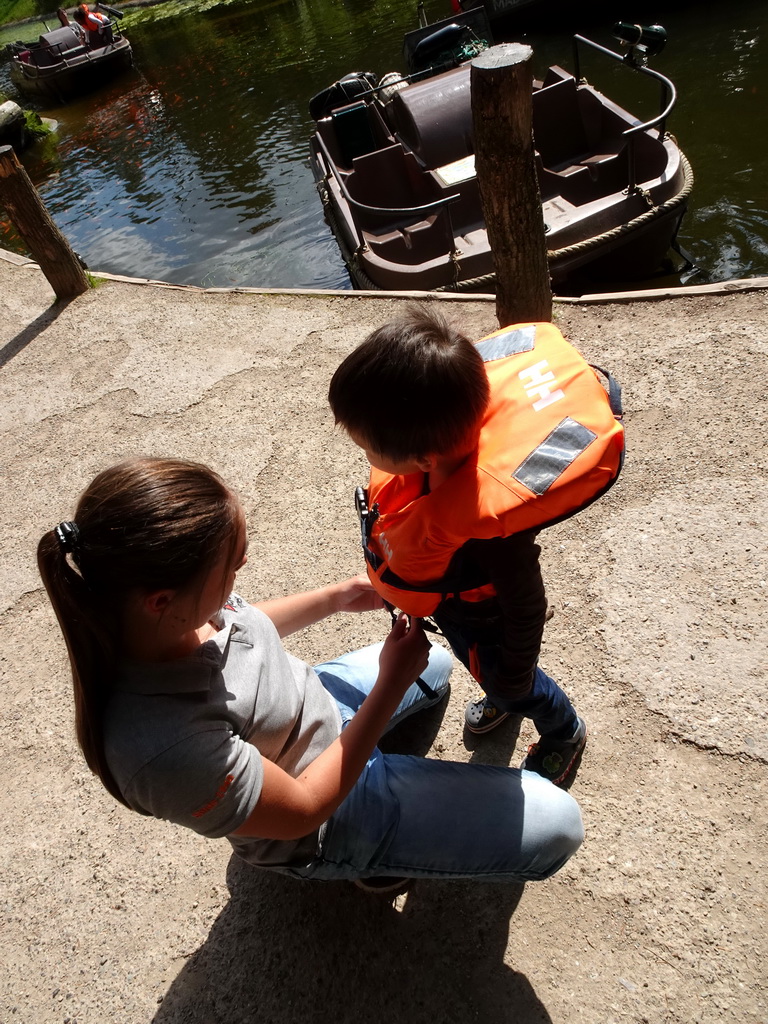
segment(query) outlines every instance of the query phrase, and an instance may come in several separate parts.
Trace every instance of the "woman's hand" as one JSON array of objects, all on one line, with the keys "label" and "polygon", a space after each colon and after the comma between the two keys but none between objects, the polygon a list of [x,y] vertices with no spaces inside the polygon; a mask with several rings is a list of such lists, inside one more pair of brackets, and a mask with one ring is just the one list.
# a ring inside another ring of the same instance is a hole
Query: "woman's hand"
[{"label": "woman's hand", "polygon": [[384,603],[372,586],[366,574],[362,574],[347,579],[335,585],[336,591],[336,610],[340,612],[364,612],[384,608]]},{"label": "woman's hand", "polygon": [[264,772],[262,788],[258,803],[246,821],[232,834],[277,839],[295,839],[309,834],[320,826],[341,804],[352,789],[375,745],[390,720],[408,687],[416,680],[427,665],[430,645],[419,622],[410,623],[406,614],[400,614],[380,652],[378,680],[342,734],[308,766],[297,779],[263,757]]},{"label": "woman's hand", "polygon": [[418,619],[410,620],[407,614],[400,612],[388,636],[380,653],[379,660],[380,671],[379,680],[402,684],[403,692],[417,679],[427,666],[430,647],[431,645]]}]

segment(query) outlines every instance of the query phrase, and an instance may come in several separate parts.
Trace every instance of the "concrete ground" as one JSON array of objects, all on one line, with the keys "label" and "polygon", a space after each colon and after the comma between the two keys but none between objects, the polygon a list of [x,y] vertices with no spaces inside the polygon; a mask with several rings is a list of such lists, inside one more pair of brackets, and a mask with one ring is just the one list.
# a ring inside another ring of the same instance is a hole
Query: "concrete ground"
[{"label": "concrete ground", "polygon": [[[4,448],[0,529],[3,704],[0,721],[3,923],[0,1020],[30,1024],[279,1024],[377,1022],[423,1024],[609,1024],[613,1022],[763,1024],[768,1020],[765,911],[767,715],[766,672],[766,289],[627,302],[557,304],[555,320],[592,361],[610,368],[624,385],[628,444],[626,469],[612,493],[589,510],[543,534],[544,569],[553,608],[541,661],[564,686],[590,725],[590,741],[572,793],[581,803],[588,837],[583,848],[558,876],[544,883],[514,886],[421,882],[394,905],[344,884],[302,884],[237,864],[226,841],[211,842],[118,807],[91,777],[75,746],[66,654],[34,566],[39,536],[71,513],[77,494],[96,471],[128,454],[178,455],[211,463],[238,489],[248,513],[252,549],[238,588],[252,599],[315,586],[361,570],[350,492],[367,474],[362,457],[334,428],[324,399],[332,369],[361,338],[403,306],[400,297],[208,293],[110,281],[69,304],[58,304],[37,268],[0,258],[0,408]],[[476,691],[459,668],[448,707],[398,737],[401,747],[451,760],[517,764],[532,736],[530,723],[507,723],[489,737],[467,739],[461,729],[464,702]],[[385,615],[338,616],[289,639],[289,650],[316,661],[384,636]],[[439,299],[471,336],[496,328],[492,301]]]}]

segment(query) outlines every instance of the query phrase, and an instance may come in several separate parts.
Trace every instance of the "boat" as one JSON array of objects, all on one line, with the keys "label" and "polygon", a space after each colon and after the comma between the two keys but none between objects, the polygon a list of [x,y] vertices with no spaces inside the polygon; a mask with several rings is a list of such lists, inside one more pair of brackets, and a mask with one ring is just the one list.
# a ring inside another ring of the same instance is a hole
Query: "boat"
[{"label": "boat", "polygon": [[[490,39],[486,13],[479,8],[406,34],[404,46],[408,74],[390,73],[379,79],[371,72],[353,73],[314,96],[309,104],[315,127],[310,144],[310,163],[324,210],[355,288],[406,291],[492,291],[496,285],[493,262],[475,173],[470,89],[471,51]],[[674,244],[693,183],[691,167],[665,123],[676,102],[676,89],[668,79],[646,66],[655,32],[624,41],[628,52],[623,55],[580,36],[574,37],[576,67],[573,74],[556,65],[533,83],[532,105],[535,158],[553,290],[565,293],[584,280],[636,280],[653,276]],[[662,93],[661,115],[642,122],[582,79],[579,56],[584,46],[655,80]]]},{"label": "boat", "polygon": [[[62,9],[59,13],[60,27],[40,35],[37,41],[30,43],[17,42],[10,44],[10,78],[21,93],[56,103],[62,103],[97,87],[132,66],[133,58],[130,42],[120,31],[115,22],[108,20],[96,44],[84,41],[84,34],[76,23],[72,25]],[[97,4],[116,18],[122,18],[122,12]]]}]

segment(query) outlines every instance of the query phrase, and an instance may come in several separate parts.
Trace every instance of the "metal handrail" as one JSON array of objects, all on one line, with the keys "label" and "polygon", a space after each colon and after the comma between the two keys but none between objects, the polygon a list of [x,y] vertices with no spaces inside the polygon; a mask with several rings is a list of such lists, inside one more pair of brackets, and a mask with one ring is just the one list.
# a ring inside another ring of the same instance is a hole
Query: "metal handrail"
[{"label": "metal handrail", "polygon": [[318,131],[315,136],[323,155],[325,164],[336,179],[343,196],[350,206],[365,212],[381,216],[410,216],[423,215],[432,211],[439,210],[460,199],[459,194],[444,197],[430,203],[415,207],[381,207],[371,206],[354,199],[350,194],[345,183],[338,172],[331,156],[321,135]]},{"label": "metal handrail", "polygon": [[634,70],[660,82],[662,87],[661,112],[658,116],[644,123],[630,127],[622,132],[622,137],[628,138],[628,190],[630,194],[636,189],[636,177],[634,137],[659,125],[659,137],[663,138],[666,131],[666,120],[677,102],[677,92],[673,83],[663,75],[643,65],[630,63],[620,54],[591,40],[577,34],[574,37],[574,60],[576,81],[581,81],[579,43],[582,43]]}]

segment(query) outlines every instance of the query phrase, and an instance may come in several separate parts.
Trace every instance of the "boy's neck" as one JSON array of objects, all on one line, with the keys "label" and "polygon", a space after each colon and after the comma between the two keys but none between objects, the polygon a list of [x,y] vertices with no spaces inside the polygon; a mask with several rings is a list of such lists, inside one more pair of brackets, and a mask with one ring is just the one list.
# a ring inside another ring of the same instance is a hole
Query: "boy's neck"
[{"label": "boy's neck", "polygon": [[453,475],[467,460],[474,452],[468,452],[460,455],[440,456],[432,456],[433,462],[427,474],[429,485],[429,490],[433,491]]}]

